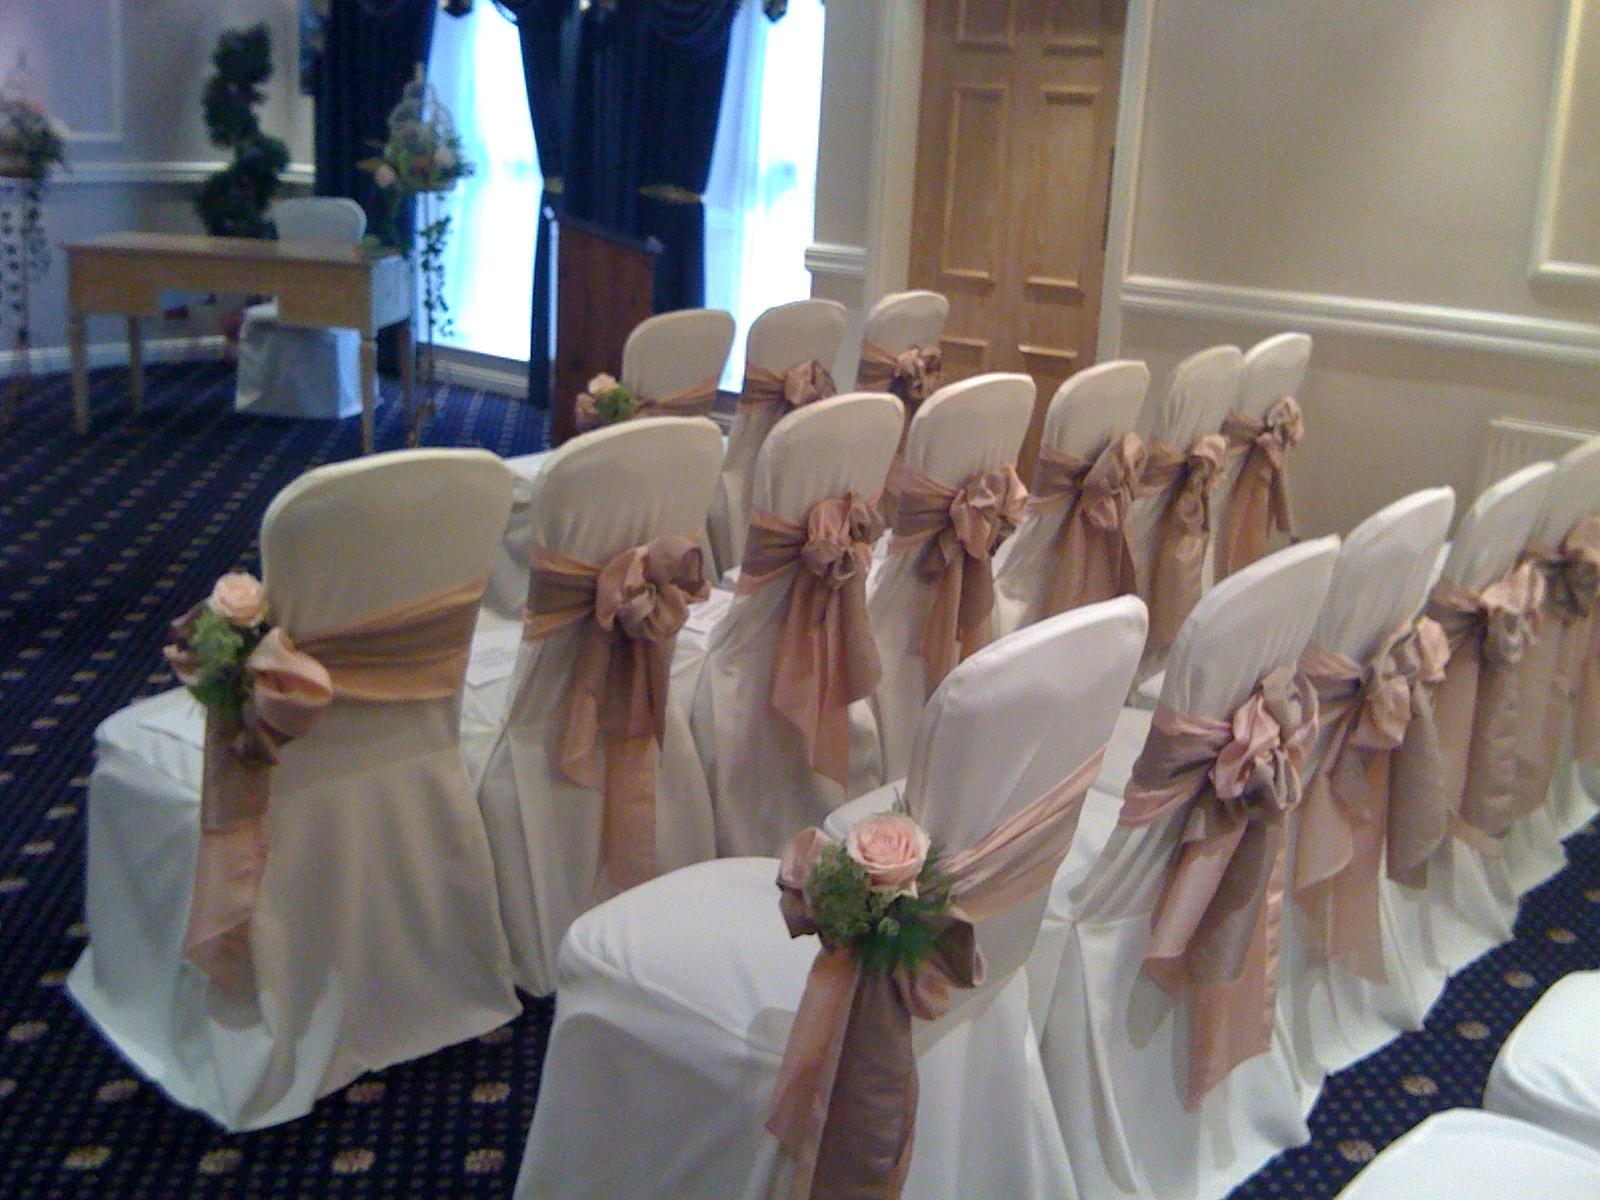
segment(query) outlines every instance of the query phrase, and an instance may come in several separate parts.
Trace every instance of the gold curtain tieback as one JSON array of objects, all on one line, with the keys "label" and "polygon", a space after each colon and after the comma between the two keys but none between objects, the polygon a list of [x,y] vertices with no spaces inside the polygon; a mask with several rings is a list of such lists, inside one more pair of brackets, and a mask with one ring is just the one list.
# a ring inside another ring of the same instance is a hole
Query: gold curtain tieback
[{"label": "gold curtain tieback", "polygon": [[546,176],[543,180],[543,189],[547,194],[554,195],[564,194],[564,178],[561,176]]},{"label": "gold curtain tieback", "polygon": [[642,186],[638,190],[640,195],[667,203],[687,205],[703,203],[703,196],[673,184],[653,184]]}]

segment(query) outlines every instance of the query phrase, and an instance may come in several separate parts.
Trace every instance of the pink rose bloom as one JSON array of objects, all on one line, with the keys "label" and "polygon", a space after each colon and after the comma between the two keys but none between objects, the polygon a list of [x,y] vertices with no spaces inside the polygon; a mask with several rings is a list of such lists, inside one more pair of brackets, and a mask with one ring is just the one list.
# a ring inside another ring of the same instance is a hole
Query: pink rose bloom
[{"label": "pink rose bloom", "polygon": [[618,381],[612,376],[606,373],[601,373],[592,378],[588,383],[587,390],[590,395],[599,398],[617,389]]},{"label": "pink rose bloom", "polygon": [[266,617],[266,597],[262,584],[249,573],[228,573],[219,578],[208,601],[209,609],[236,627],[251,628],[259,626]]},{"label": "pink rose bloom", "polygon": [[446,171],[453,167],[456,161],[456,157],[453,151],[448,147],[441,147],[434,153],[434,163],[436,168],[441,171]]},{"label": "pink rose bloom", "polygon": [[380,188],[391,188],[397,183],[397,175],[390,165],[384,163],[379,166],[374,173],[374,180]]},{"label": "pink rose bloom", "polygon": [[883,813],[864,818],[851,828],[845,842],[846,854],[866,870],[871,890],[913,897],[917,897],[917,880],[926,860],[930,845],[930,836],[907,815],[896,813]]}]

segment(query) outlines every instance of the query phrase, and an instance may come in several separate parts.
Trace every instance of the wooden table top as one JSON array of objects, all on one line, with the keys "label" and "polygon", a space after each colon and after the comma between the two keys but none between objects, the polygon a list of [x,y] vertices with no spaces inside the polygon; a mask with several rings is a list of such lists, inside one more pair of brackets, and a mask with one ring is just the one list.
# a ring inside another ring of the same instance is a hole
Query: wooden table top
[{"label": "wooden table top", "polygon": [[97,250],[181,257],[207,257],[259,262],[282,261],[365,265],[398,255],[394,250],[371,251],[362,246],[343,242],[306,239],[274,240],[147,232],[120,232],[66,243],[64,248],[69,252],[80,250]]}]

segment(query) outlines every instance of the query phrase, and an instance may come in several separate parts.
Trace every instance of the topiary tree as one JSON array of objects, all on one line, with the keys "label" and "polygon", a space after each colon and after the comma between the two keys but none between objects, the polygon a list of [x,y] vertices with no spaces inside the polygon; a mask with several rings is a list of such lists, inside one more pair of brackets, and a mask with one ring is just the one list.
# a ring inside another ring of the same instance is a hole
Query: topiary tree
[{"label": "topiary tree", "polygon": [[233,152],[233,162],[204,181],[194,203],[208,234],[256,238],[274,238],[277,231],[265,214],[279,186],[279,176],[289,162],[286,143],[262,132],[254,109],[264,101],[262,86],[272,75],[270,32],[264,23],[245,29],[224,31],[213,55],[214,74],[207,81],[203,95],[204,118],[212,142]]}]

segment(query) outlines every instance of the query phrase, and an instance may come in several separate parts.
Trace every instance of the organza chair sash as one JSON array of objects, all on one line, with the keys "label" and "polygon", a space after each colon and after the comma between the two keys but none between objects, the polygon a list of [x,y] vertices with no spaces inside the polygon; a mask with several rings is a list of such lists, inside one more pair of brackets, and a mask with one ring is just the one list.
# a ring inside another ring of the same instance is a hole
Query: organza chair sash
[{"label": "organza chair sash", "polygon": [[208,709],[205,732],[200,839],[184,954],[222,988],[234,991],[250,978],[249,932],[267,862],[271,772],[283,744],[307,733],[334,699],[382,703],[437,699],[457,694],[462,684],[485,579],[294,645],[281,627],[270,630],[244,664],[254,686],[237,724]]},{"label": "organza chair sash", "polygon": [[[1444,801],[1430,690],[1442,680],[1450,651],[1442,628],[1425,616],[1393,631],[1366,665],[1316,645],[1302,655],[1300,669],[1317,693],[1320,724],[1328,735],[1320,761],[1306,785],[1297,838],[1295,894],[1305,914],[1311,941],[1327,958],[1376,983],[1386,982],[1378,903],[1387,833],[1391,858],[1409,868],[1425,860],[1449,830],[1449,810]],[[1430,726],[1417,734],[1419,746],[1429,746],[1432,757],[1419,752],[1401,761],[1395,754],[1415,722]],[[1403,775],[1394,768],[1402,762],[1411,773]]]},{"label": "organza chair sash", "polygon": [[1145,597],[1150,611],[1149,649],[1163,652],[1171,647],[1183,622],[1201,595],[1203,565],[1210,532],[1210,495],[1226,459],[1226,441],[1218,434],[1201,436],[1186,450],[1176,450],[1157,439],[1149,442],[1141,489],[1146,494],[1155,494],[1176,485],[1166,507],[1157,520],[1152,568]]},{"label": "organza chair sash", "polygon": [[[781,1062],[768,1127],[795,1160],[790,1200],[848,1197],[894,1199],[901,1194],[910,1162],[917,1103],[917,1079],[912,1030],[913,1019],[934,1020],[948,1010],[951,987],[974,988],[984,983],[984,964],[973,925],[1000,914],[1049,885],[1072,843],[1084,798],[1101,767],[1101,751],[1042,796],[991,830],[982,840],[941,864],[951,884],[952,907],[946,912],[936,951],[915,976],[863,970],[850,949],[823,944],[812,967]],[[805,894],[805,882],[830,836],[814,827],[797,836],[785,850],[778,873],[782,912],[792,937],[817,932]]]},{"label": "organza chair sash", "polygon": [[1318,732],[1317,695],[1308,681],[1291,667],[1271,671],[1227,721],[1187,716],[1158,705],[1149,735],[1126,788],[1119,824],[1142,827],[1187,805],[1184,833],[1154,917],[1144,969],[1166,992],[1186,998],[1190,1009],[1190,1065],[1185,1104],[1191,1110],[1240,1063],[1269,1049],[1274,1021],[1277,963],[1285,881],[1285,819],[1301,802],[1300,770]]},{"label": "organza chair sash", "polygon": [[772,710],[792,725],[803,740],[812,769],[844,786],[849,786],[849,704],[873,693],[882,671],[866,614],[866,581],[874,545],[883,530],[874,502],[847,495],[823,500],[812,507],[804,525],[791,523],[772,513],[758,509],[752,514],[737,591],[747,595],[787,578],[790,582],[789,602],[779,633],[769,698]]},{"label": "organza chair sash", "polygon": [[1477,593],[1448,579],[1439,581],[1426,605],[1425,614],[1441,624],[1452,652],[1434,701],[1449,804],[1460,814],[1453,832],[1483,852],[1491,854],[1514,820],[1522,723],[1519,715],[1520,667],[1536,635],[1536,626],[1544,595],[1544,577],[1532,562],[1525,561]]},{"label": "organza chair sash", "polygon": [[[717,391],[717,381],[713,379],[658,398],[641,395],[637,396],[637,406],[627,419],[667,416],[684,417],[707,416],[712,410]],[[575,426],[581,432],[592,431],[606,424],[599,415],[597,399],[584,391],[577,398],[575,405]]]},{"label": "organza chair sash", "polygon": [[1524,657],[1521,695],[1523,728],[1522,753],[1517,774],[1516,816],[1524,816],[1536,809],[1547,795],[1570,718],[1574,731],[1573,757],[1593,763],[1600,759],[1600,668],[1594,650],[1596,598],[1600,591],[1600,517],[1590,517],[1574,525],[1558,548],[1530,545],[1525,554],[1545,580],[1545,596],[1539,619],[1539,636]]},{"label": "organza chair sash", "polygon": [[[524,641],[538,641],[573,625],[579,626],[576,661],[566,694],[560,702],[566,708],[555,766],[569,782],[603,793],[602,856],[607,875],[619,890],[644,881],[655,875],[655,776],[666,719],[670,665],[676,636],[687,618],[690,603],[709,596],[700,548],[688,537],[665,536],[620,553],[601,566],[533,546],[529,595],[524,617]],[[508,712],[512,727],[530,723],[551,698],[533,688],[534,672],[525,672]]]},{"label": "organza chair sash", "polygon": [[1130,432],[1111,440],[1092,461],[1042,445],[1028,506],[1030,514],[1070,507],[1057,536],[1051,587],[1044,616],[1053,615],[1086,605],[1138,592],[1136,570],[1127,539],[1128,508],[1138,489],[1146,455],[1140,437]]},{"label": "organza chair sash", "polygon": [[797,408],[838,394],[835,383],[829,371],[814,359],[794,364],[781,375],[758,365],[747,364],[739,403],[741,408],[781,406],[787,409]]},{"label": "organza chair sash", "polygon": [[1229,412],[1221,429],[1231,451],[1246,456],[1234,484],[1215,552],[1216,577],[1220,579],[1261,558],[1274,528],[1293,537],[1293,522],[1287,479],[1287,452],[1301,441],[1304,429],[1301,408],[1293,397],[1282,397],[1259,422],[1235,410]]},{"label": "organza chair sash", "polygon": [[918,643],[929,695],[951,669],[990,640],[990,617],[994,602],[992,554],[1023,517],[1028,493],[1011,464],[974,476],[956,489],[900,464],[894,472],[895,513],[889,553],[915,552],[917,576],[934,588],[934,596]]},{"label": "organza chair sash", "polygon": [[905,406],[907,423],[922,401],[938,389],[942,381],[942,354],[937,346],[929,348],[913,346],[897,354],[869,341],[864,343],[858,367],[857,389],[863,391],[888,392],[898,397]]}]

